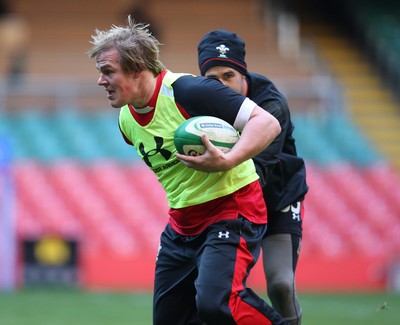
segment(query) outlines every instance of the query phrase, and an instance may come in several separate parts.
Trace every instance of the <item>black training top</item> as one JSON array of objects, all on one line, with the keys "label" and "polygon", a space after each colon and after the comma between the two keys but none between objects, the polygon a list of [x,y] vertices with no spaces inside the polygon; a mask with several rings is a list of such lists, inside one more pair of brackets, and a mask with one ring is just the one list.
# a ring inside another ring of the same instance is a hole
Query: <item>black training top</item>
[{"label": "black training top", "polygon": [[285,97],[280,93],[272,82],[266,77],[253,73],[248,73],[247,78],[249,85],[249,90],[247,96],[257,104],[278,119],[281,127],[281,132],[276,138],[271,145],[262,152],[253,158],[259,175],[268,209],[278,211],[284,208],[290,204],[303,199],[308,190],[308,186],[306,182],[306,170],[304,160],[297,155],[295,140],[293,137],[294,126],[291,120],[290,111]]}]

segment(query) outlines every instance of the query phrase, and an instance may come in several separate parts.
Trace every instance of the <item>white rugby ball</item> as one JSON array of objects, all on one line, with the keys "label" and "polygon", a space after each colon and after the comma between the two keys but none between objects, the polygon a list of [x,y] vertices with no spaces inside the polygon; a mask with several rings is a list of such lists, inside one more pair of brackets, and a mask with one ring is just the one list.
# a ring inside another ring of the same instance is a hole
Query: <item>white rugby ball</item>
[{"label": "white rugby ball", "polygon": [[205,149],[201,139],[202,134],[206,134],[213,145],[215,146],[225,153],[229,151],[239,139],[239,134],[235,128],[227,122],[219,118],[211,116],[198,116],[189,119],[182,123],[176,130],[174,136],[174,143],[176,148],[179,153],[192,156],[200,155],[204,153]]}]

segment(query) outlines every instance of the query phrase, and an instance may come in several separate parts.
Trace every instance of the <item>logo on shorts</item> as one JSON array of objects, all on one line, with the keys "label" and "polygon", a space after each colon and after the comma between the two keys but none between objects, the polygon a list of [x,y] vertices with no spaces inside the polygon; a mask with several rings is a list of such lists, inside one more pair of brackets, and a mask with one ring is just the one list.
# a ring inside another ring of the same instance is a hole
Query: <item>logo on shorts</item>
[{"label": "logo on shorts", "polygon": [[300,222],[301,220],[300,216],[301,208],[301,204],[302,203],[298,202],[294,205],[290,205],[281,210],[281,212],[289,212],[289,210],[291,211],[292,215],[292,220]]},{"label": "logo on shorts", "polygon": [[225,238],[225,239],[229,238],[229,231],[225,231],[225,232],[220,231],[218,234],[218,238]]},{"label": "logo on shorts", "polygon": [[300,202],[296,202],[298,203],[295,205],[291,205],[292,219],[295,221],[300,221],[300,210],[301,206]]}]

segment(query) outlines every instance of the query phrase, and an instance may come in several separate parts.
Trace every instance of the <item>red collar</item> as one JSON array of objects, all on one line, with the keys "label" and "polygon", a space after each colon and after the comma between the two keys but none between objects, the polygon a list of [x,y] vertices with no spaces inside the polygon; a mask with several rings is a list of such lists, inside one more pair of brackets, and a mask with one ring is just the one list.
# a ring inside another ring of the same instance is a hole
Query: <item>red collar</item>
[{"label": "red collar", "polygon": [[157,77],[156,87],[152,96],[148,103],[143,107],[154,107],[151,110],[143,114],[138,113],[130,103],[128,106],[130,111],[132,115],[139,124],[143,126],[148,124],[151,120],[154,114],[154,110],[161,87],[162,81],[164,77],[167,72],[167,70],[163,70]]},{"label": "red collar", "polygon": [[163,70],[157,77],[156,87],[154,92],[150,100],[147,104],[146,106],[155,107],[160,90],[163,78],[167,72],[167,70]]}]

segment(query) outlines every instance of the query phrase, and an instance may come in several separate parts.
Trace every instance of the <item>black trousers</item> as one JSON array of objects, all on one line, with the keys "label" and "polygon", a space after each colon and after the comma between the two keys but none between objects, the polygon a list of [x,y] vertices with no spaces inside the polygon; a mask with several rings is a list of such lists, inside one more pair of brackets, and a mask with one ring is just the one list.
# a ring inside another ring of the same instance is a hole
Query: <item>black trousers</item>
[{"label": "black trousers", "polygon": [[210,325],[239,324],[287,324],[285,320],[262,299],[246,286],[246,280],[251,269],[259,257],[261,242],[266,230],[266,225],[254,225],[244,218],[240,217],[238,219],[221,221],[210,226],[202,233],[194,237],[179,236],[168,224],[162,233],[156,267],[154,291],[153,320],[153,325],[175,325],[204,324]]}]

